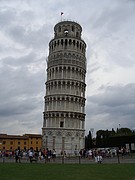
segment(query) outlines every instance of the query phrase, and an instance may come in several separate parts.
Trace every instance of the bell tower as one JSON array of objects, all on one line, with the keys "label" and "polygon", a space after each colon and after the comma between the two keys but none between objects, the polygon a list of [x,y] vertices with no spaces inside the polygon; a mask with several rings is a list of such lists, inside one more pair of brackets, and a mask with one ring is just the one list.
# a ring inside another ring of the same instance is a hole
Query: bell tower
[{"label": "bell tower", "polygon": [[86,43],[82,40],[81,36],[82,32],[82,27],[78,23],[71,21],[61,21],[55,25],[54,30],[54,38],[50,41],[49,46],[49,52],[47,64],[47,78],[46,83],[45,106],[43,114],[43,118],[44,118],[42,131],[43,139],[43,148],[55,149],[58,154],[62,151],[66,151],[66,153],[73,154],[75,150],[79,151],[80,149],[84,148],[85,124],[85,92],[86,86],[85,82],[86,68],[86,58],[85,54],[86,50]]}]

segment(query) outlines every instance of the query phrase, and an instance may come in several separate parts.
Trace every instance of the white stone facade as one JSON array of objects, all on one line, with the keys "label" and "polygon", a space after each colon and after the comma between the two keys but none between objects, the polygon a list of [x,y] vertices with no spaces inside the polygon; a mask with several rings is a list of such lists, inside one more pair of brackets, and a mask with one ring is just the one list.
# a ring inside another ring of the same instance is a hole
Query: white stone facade
[{"label": "white stone facade", "polygon": [[86,86],[85,82],[86,66],[86,59],[85,54],[86,50],[86,46],[85,42],[81,38],[82,27],[78,23],[70,21],[62,21],[55,25],[54,30],[54,39],[51,40],[49,44],[49,54],[47,64],[47,71],[46,92],[45,99],[44,120],[42,131],[43,137],[43,148],[55,149],[58,154],[62,151],[66,151],[66,153],[72,154],[75,150],[79,150],[84,148],[84,143],[85,121],[85,92]]}]

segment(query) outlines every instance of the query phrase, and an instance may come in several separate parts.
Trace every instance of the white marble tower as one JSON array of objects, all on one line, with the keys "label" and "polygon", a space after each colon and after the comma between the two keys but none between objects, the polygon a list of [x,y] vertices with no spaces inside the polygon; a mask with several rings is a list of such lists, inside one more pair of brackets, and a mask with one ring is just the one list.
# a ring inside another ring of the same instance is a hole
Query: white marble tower
[{"label": "white marble tower", "polygon": [[46,91],[45,100],[44,119],[42,131],[43,139],[43,148],[55,149],[58,154],[62,151],[66,151],[66,153],[73,154],[75,150],[79,150],[84,148],[85,122],[85,92],[86,86],[85,82],[86,68],[86,58],[85,54],[86,50],[86,43],[81,39],[82,27],[78,23],[71,21],[62,21],[55,25],[54,30],[54,38],[50,41],[49,46],[49,54],[47,62],[47,72]]}]

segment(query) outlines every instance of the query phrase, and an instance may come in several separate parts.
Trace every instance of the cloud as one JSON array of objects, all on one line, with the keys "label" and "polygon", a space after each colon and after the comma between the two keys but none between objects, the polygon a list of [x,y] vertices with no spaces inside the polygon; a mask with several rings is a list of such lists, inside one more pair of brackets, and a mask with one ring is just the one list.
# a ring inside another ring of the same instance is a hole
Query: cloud
[{"label": "cloud", "polygon": [[102,129],[117,128],[118,124],[130,128],[134,127],[134,102],[135,83],[134,79],[135,75],[135,62],[134,58],[135,54],[135,35],[134,31],[135,27],[135,2],[131,0],[115,1],[108,0],[96,1],[89,0],[81,1],[76,0],[71,3],[69,0],[59,0],[55,2],[51,0],[43,1],[45,0],[33,1],[34,0],[25,1],[20,0],[14,1],[2,1],[0,8],[0,54],[1,52],[0,61],[0,120],[1,124],[0,131],[6,133],[19,134],[37,132],[41,132],[43,118],[42,114],[44,107],[44,102],[45,88],[44,84],[46,80],[46,58],[48,55],[48,44],[54,35],[53,28],[55,24],[61,20],[60,12],[63,11],[63,20],[70,20],[78,21],[83,28],[82,37],[87,42],[87,69],[86,82],[87,86],[86,97],[86,133],[92,126],[95,130]]},{"label": "cloud", "polygon": [[[0,77],[1,90],[0,97],[0,113],[1,131],[3,132],[8,129],[9,129],[10,133],[15,133],[16,135],[19,131],[19,129],[20,129],[22,133],[29,132],[30,129],[31,133],[35,129],[37,133],[41,132],[42,122],[42,114],[44,106],[43,103],[44,91],[45,73],[44,68],[45,70],[45,63],[43,58],[39,59],[38,58],[38,54],[37,56],[34,52],[19,58],[9,57],[7,57],[1,60]],[[14,127],[18,127],[18,131],[17,128],[15,131]],[[27,121],[26,126],[23,123]],[[36,126],[33,129],[32,126]],[[28,128],[31,126],[31,129]]]},{"label": "cloud", "polygon": [[99,129],[111,129],[112,127],[117,128],[119,123],[120,125],[124,127],[129,127],[131,128],[131,130],[134,125],[134,121],[135,113],[134,108],[135,110],[135,85],[133,82],[132,84],[128,84],[123,86],[107,86],[103,89],[102,87],[102,92],[91,96],[87,97],[87,108],[86,112],[87,116],[87,120],[86,122],[88,127],[92,125],[94,126],[95,121],[99,124],[97,125],[95,123],[95,127],[98,126]]}]

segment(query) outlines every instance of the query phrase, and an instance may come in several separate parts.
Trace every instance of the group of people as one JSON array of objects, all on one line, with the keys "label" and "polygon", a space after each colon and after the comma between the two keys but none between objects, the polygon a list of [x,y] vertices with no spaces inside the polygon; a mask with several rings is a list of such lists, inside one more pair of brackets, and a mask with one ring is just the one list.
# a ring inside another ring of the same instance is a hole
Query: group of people
[{"label": "group of people", "polygon": [[[30,150],[23,152],[25,153],[21,153],[21,151],[17,149],[15,151],[15,156],[16,162],[21,162],[21,158],[23,157],[27,157],[31,163],[34,161],[38,161],[39,159],[39,161],[44,159],[47,161],[45,162],[50,162],[51,157],[52,158],[54,162],[56,157],[56,153],[55,149],[51,150],[48,149],[41,151],[42,150],[38,151],[34,151],[32,147],[31,149],[28,149]],[[21,156],[21,154],[23,155],[25,156]]]},{"label": "group of people", "polygon": [[101,164],[103,159],[102,152],[99,150],[95,149],[91,149],[87,150],[83,149],[81,151],[80,149],[79,155],[83,158],[88,158],[90,160],[95,159],[95,162]]},{"label": "group of people", "polygon": [[[47,148],[39,151],[34,151],[33,148],[32,148],[28,150],[20,150],[19,148],[15,150],[16,151],[11,150],[7,152],[8,151],[4,150],[0,151],[0,157],[3,157],[3,160],[5,157],[14,158],[15,158],[15,162],[18,163],[18,162],[20,163],[22,158],[26,159],[26,160],[31,162],[34,161],[41,160],[45,160],[45,162],[50,162],[51,158],[55,163],[56,157],[56,151],[55,149],[51,150]],[[120,154],[123,156],[128,154],[130,153],[129,149],[124,148],[126,147],[122,147],[118,149],[116,148],[96,148],[87,150],[85,149],[81,149],[80,151],[76,150],[75,149],[74,154],[75,156],[79,156],[82,158],[87,158],[90,160],[95,160],[96,163],[102,163],[103,158],[107,158],[114,157],[118,156]],[[68,156],[66,153],[66,151],[61,151],[60,155],[66,158]]]},{"label": "group of people", "polygon": [[91,161],[91,159],[95,159],[95,162],[100,163],[102,162],[103,158],[112,158],[118,156],[118,154],[121,154],[122,157],[126,155],[129,155],[130,154],[130,150],[124,147],[119,147],[121,148],[100,148],[90,149],[88,150],[84,149],[80,150],[79,155],[83,158],[89,158]]},{"label": "group of people", "polygon": [[18,162],[20,163],[22,158],[23,158],[30,161],[31,162],[35,160],[35,161],[38,160],[39,160],[39,161],[44,159],[47,161],[45,162],[50,162],[50,159],[53,159],[54,162],[56,158],[56,151],[54,148],[53,150],[45,149],[38,151],[34,151],[33,148],[31,148],[27,150],[20,150],[20,148],[17,149],[8,151],[6,150],[0,150],[0,157],[4,159],[5,158],[7,157],[13,159],[11,158],[15,158],[15,162],[18,163]]},{"label": "group of people", "polygon": [[43,153],[44,156],[41,158],[43,158],[47,161],[45,162],[50,162],[50,161],[52,158],[55,163],[56,155],[56,150],[55,149],[51,150],[50,151],[47,147],[46,151],[44,148]]}]

